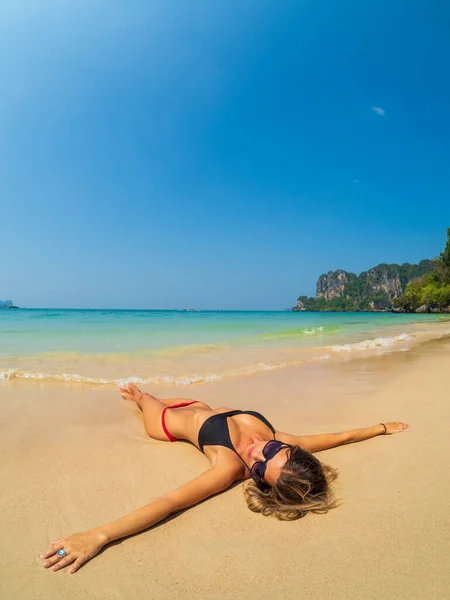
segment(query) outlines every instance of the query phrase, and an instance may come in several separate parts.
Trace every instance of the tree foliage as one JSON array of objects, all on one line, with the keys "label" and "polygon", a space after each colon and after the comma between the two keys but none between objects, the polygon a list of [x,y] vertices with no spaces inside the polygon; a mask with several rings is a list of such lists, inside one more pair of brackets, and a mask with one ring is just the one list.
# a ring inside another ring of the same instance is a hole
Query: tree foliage
[{"label": "tree foliage", "polygon": [[447,230],[447,240],[445,249],[437,260],[435,269],[431,274],[423,276],[411,283],[406,287],[405,292],[401,298],[394,300],[394,308],[408,312],[415,312],[419,307],[426,306],[427,310],[442,311],[446,311],[450,310],[450,227]]}]

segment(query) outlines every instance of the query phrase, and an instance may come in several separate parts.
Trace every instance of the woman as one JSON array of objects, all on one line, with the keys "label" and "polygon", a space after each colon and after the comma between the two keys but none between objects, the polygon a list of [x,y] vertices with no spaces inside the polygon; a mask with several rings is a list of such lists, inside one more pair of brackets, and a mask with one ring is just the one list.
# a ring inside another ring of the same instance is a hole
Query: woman
[{"label": "woman", "polygon": [[118,520],[83,533],[71,535],[54,542],[41,557],[45,559],[43,566],[55,571],[71,564],[69,573],[73,573],[99,552],[101,548],[112,541],[143,531],[174,513],[191,506],[230,487],[234,482],[251,478],[252,482],[244,490],[249,509],[267,516],[272,515],[282,520],[299,519],[309,512],[324,513],[336,506],[329,485],[337,476],[336,470],[323,464],[311,454],[344,444],[366,440],[381,434],[393,434],[406,430],[409,426],[398,421],[340,433],[306,436],[296,436],[278,431],[259,413],[221,408],[214,410],[204,403],[192,400],[180,399],[161,400],[147,393],[142,393],[133,383],[120,390],[123,398],[135,401],[143,413],[144,425],[149,436],[162,441],[187,440],[205,453],[211,464],[210,469],[192,481]]}]

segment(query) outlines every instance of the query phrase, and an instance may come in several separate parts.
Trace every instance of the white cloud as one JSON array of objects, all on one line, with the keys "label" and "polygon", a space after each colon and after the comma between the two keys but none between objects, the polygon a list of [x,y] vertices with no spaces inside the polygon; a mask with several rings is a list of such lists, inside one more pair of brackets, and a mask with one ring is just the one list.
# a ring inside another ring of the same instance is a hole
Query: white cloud
[{"label": "white cloud", "polygon": [[372,110],[378,114],[380,116],[385,116],[386,112],[383,108],[375,106],[372,106]]}]

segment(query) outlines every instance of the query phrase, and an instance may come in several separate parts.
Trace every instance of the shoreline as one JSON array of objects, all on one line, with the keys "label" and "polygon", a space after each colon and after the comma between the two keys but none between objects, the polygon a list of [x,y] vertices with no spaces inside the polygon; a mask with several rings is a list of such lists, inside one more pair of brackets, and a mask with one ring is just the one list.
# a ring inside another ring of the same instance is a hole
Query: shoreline
[{"label": "shoreline", "polygon": [[[72,577],[43,570],[38,557],[50,540],[112,520],[146,503],[203,472],[209,464],[203,455],[189,444],[155,442],[145,435],[139,410],[109,388],[65,385],[43,386],[24,381],[3,382],[0,386],[0,449],[3,459],[0,494],[4,535],[0,544],[3,595],[13,600],[29,597],[40,600],[54,594],[72,600],[83,596],[97,600],[132,596],[137,600],[152,598],[221,599],[279,598],[296,600],[300,596],[313,600],[367,598],[426,599],[445,596],[448,555],[449,523],[447,513],[449,452],[448,429],[449,415],[448,391],[449,339],[425,343],[412,350],[303,369],[297,366],[236,379],[183,387],[183,395],[207,401],[212,405],[260,410],[280,430],[311,434],[360,427],[387,420],[402,420],[412,425],[408,433],[376,438],[360,444],[337,448],[317,455],[340,471],[335,489],[342,506],[326,515],[311,515],[296,522],[281,522],[252,513],[246,508],[241,484],[170,519],[148,531],[110,546]],[[177,387],[143,388],[168,398]]]},{"label": "shoreline", "polygon": [[[367,332],[372,336],[362,340],[354,339],[347,343],[344,339],[335,339],[333,344],[331,335],[327,346],[299,345],[295,347],[246,346],[195,344],[177,347],[135,352],[102,354],[74,352],[48,353],[26,356],[0,357],[0,383],[11,381],[29,381],[41,385],[49,385],[69,383],[73,385],[111,386],[124,385],[128,380],[140,385],[150,385],[160,387],[186,389],[190,386],[244,378],[266,371],[284,370],[297,366],[307,369],[318,363],[341,363],[362,358],[370,359],[379,355],[409,351],[430,341],[450,338],[450,320],[444,320],[426,324],[422,322],[404,324],[399,328],[392,327]],[[312,333],[320,333],[324,326],[311,329],[302,329],[306,341],[314,340]]]}]

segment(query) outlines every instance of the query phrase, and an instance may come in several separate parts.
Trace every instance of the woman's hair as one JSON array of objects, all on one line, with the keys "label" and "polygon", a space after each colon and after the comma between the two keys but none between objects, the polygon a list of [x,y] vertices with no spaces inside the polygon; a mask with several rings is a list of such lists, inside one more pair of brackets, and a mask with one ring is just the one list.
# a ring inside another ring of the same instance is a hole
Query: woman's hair
[{"label": "woman's hair", "polygon": [[329,484],[337,478],[338,471],[327,465],[322,464],[318,459],[308,452],[297,446],[288,449],[287,454],[288,459],[282,470],[279,479],[271,486],[261,486],[251,481],[245,488],[244,493],[248,507],[254,512],[258,512],[266,516],[275,516],[280,520],[295,520],[303,517],[309,512],[322,514],[337,506],[337,501],[333,497]]}]

